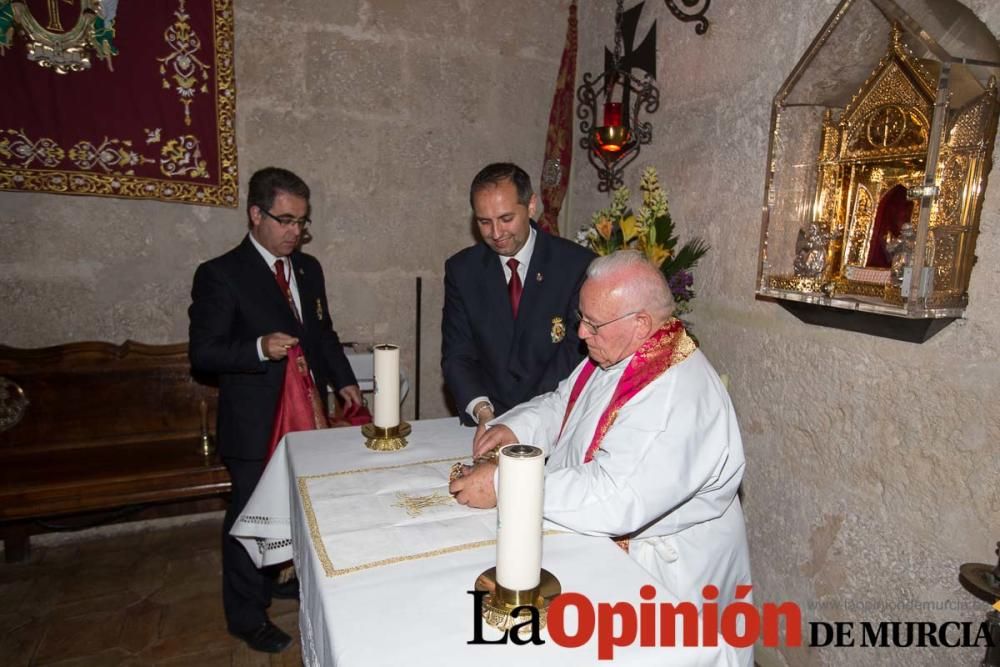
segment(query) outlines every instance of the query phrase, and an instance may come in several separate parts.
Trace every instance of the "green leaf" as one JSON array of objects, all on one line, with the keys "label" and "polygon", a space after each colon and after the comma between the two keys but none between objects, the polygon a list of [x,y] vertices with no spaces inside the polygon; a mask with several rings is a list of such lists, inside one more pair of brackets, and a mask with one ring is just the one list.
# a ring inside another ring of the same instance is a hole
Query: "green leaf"
[{"label": "green leaf", "polygon": [[672,252],[677,243],[677,239],[674,233],[674,225],[671,217],[668,213],[656,218],[652,226],[655,231],[655,238],[658,243]]},{"label": "green leaf", "polygon": [[668,261],[661,267],[665,275],[669,276],[681,270],[685,270],[689,271],[695,267],[700,259],[709,251],[710,246],[698,237],[689,241]]},{"label": "green leaf", "polygon": [[4,0],[0,0],[0,47],[10,47],[12,43],[14,30],[13,31],[14,15],[13,8],[9,3]]}]

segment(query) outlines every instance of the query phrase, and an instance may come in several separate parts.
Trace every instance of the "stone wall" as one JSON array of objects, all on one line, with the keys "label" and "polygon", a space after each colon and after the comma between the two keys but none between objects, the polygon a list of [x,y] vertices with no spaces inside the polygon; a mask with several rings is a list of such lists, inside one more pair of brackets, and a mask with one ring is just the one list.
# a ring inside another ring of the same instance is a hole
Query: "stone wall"
[{"label": "stone wall", "polygon": [[[989,606],[966,593],[957,582],[958,565],[966,561],[992,562],[1000,531],[1000,416],[994,406],[1000,386],[1000,294],[993,290],[1000,276],[1000,176],[994,168],[985,203],[966,319],[953,324],[921,346],[803,324],[774,303],[754,300],[771,99],[837,4],[834,0],[772,0],[711,4],[711,30],[704,38],[671,17],[661,2],[647,2],[639,35],[654,17],[658,20],[660,109],[654,116],[654,141],[627,172],[626,182],[635,191],[642,166],[658,166],[681,236],[702,235],[713,247],[696,272],[697,297],[692,318],[704,349],[719,371],[731,375],[733,399],[740,417],[748,463],[743,487],[757,602],[792,600],[802,605],[805,620],[879,620],[982,621]],[[980,649],[806,649],[758,650],[760,664],[803,666],[974,665],[983,657]],[[582,13],[580,71],[595,71],[602,65],[602,46],[612,44],[613,3],[584,2]],[[595,190],[594,170],[578,161],[573,194],[573,216],[577,227],[607,200]],[[1000,5],[992,0],[969,0],[968,5],[995,35],[1000,35]],[[880,604],[883,609],[847,609],[850,603]],[[808,610],[810,602],[828,605],[822,610]]]},{"label": "stone wall", "polygon": [[[695,323],[704,348],[718,369],[730,375],[749,460],[744,488],[757,601],[795,600],[809,620],[980,620],[987,608],[959,588],[956,576],[962,561],[990,561],[1000,525],[1000,417],[992,406],[1000,384],[1000,296],[990,288],[1000,282],[1000,175],[994,172],[984,210],[967,316],[921,346],[804,325],[778,306],[753,299],[771,98],[836,4],[834,0],[713,2],[709,35],[701,37],[671,17],[662,2],[647,2],[644,25],[658,18],[661,109],[654,117],[654,142],[628,171],[633,188],[642,165],[659,167],[680,232],[702,235],[713,247],[696,273]],[[406,367],[414,368],[414,277],[424,277],[422,417],[446,415],[438,363],[443,260],[472,241],[467,204],[468,181],[485,161],[512,158],[538,177],[549,105],[563,42],[567,0],[551,4],[532,1],[407,0],[240,0],[237,4],[238,139],[242,186],[254,169],[273,163],[294,168],[314,186],[315,239],[308,249],[324,262],[338,330],[347,340],[399,342]],[[246,231],[243,211],[94,198],[0,192],[0,342],[29,348],[77,340],[167,342],[185,339],[190,282],[196,264],[232,247]],[[980,650],[813,650],[759,651],[761,664],[814,665],[976,664]],[[613,2],[581,0],[579,72],[598,70],[612,33]],[[595,189],[594,171],[577,152],[566,230],[571,233],[606,201]],[[850,611],[847,602],[895,604],[905,599],[969,605],[957,611]],[[993,0],[969,0],[969,5],[995,34],[1000,34],[1000,6]],[[813,602],[830,605],[819,612],[805,608]]]},{"label": "stone wall", "polygon": [[[236,4],[237,130],[242,201],[252,171],[272,164],[290,167],[310,183],[313,191],[313,242],[305,249],[323,262],[335,325],[344,340],[401,344],[403,365],[413,379],[415,340],[415,277],[423,277],[421,417],[447,415],[439,364],[444,259],[473,241],[467,189],[476,171],[488,161],[513,160],[523,165],[536,179],[541,167],[549,108],[563,45],[568,1],[483,3],[466,0],[298,0],[239,0]],[[0,192],[0,343],[28,348],[82,340],[173,342],[185,340],[191,279],[196,265],[234,246],[246,232],[245,211],[115,199]],[[412,416],[412,392],[403,413]]]}]

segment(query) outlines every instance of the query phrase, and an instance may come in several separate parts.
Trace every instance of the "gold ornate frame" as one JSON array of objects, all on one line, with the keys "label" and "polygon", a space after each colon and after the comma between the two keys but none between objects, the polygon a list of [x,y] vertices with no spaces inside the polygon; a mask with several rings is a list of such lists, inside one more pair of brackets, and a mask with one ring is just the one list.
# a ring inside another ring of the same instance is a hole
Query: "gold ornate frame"
[{"label": "gold ornate frame", "polygon": [[[842,3],[775,99],[768,189],[762,231],[758,295],[914,317],[955,317],[965,308],[980,213],[1000,109],[995,75],[976,89],[981,92],[952,107],[948,79],[962,73],[947,63],[915,57],[904,42],[901,24],[892,21],[887,51],[840,113],[828,105],[822,116],[811,200],[796,246],[796,263],[792,272],[769,272],[768,254],[781,256],[781,228],[769,235],[770,212],[777,202],[785,202],[774,177],[783,166],[774,161],[775,146],[804,141],[804,136],[790,139],[782,126],[786,97],[853,2]],[[908,223],[916,232],[909,258],[913,273],[901,282],[894,265],[891,277],[867,266],[877,206],[885,194],[900,185],[914,203]],[[798,259],[803,252],[814,252],[809,263]],[[836,297],[856,298],[853,305]]]}]

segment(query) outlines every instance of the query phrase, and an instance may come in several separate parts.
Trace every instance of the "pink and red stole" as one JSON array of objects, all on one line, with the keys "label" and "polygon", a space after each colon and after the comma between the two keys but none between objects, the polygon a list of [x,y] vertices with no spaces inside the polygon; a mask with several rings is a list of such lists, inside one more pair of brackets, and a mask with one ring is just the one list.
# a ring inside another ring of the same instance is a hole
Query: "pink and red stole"
[{"label": "pink and red stole", "polygon": [[[585,463],[591,462],[603,439],[615,421],[622,407],[640,391],[674,365],[684,360],[697,349],[695,342],[686,334],[682,321],[672,318],[641,345],[630,361],[618,383],[611,399],[600,418],[584,458]],[[575,382],[564,415],[560,436],[577,401],[598,366],[589,358]]]}]

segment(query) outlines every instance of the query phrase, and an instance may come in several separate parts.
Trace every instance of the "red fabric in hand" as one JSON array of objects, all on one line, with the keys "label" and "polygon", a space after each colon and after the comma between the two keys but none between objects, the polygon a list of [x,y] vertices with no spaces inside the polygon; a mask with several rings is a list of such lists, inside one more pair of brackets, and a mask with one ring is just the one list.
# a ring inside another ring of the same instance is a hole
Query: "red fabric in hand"
[{"label": "red fabric in hand", "polygon": [[288,350],[284,381],[273,424],[268,453],[269,460],[278,443],[287,433],[325,428],[329,428],[329,423],[322,408],[318,393],[300,346],[296,345]]},{"label": "red fabric in hand", "polygon": [[355,404],[350,407],[339,417],[331,416],[330,422],[332,427],[351,426],[358,426],[370,423],[374,420],[367,406],[360,404]]}]

